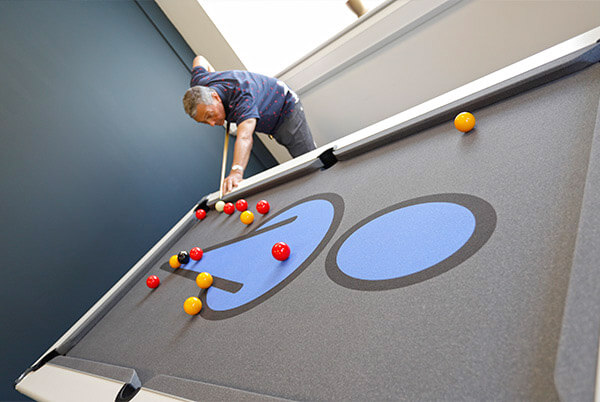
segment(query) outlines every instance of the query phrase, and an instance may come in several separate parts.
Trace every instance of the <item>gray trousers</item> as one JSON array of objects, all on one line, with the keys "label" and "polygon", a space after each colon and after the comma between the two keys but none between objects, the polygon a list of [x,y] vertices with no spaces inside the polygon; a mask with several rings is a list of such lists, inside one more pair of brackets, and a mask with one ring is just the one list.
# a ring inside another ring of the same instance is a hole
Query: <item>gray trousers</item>
[{"label": "gray trousers", "polygon": [[282,123],[273,134],[273,136],[281,145],[285,146],[292,157],[296,157],[317,148],[312,136],[310,129],[306,120],[303,107],[300,101],[298,101],[295,106],[294,111],[288,115]]}]

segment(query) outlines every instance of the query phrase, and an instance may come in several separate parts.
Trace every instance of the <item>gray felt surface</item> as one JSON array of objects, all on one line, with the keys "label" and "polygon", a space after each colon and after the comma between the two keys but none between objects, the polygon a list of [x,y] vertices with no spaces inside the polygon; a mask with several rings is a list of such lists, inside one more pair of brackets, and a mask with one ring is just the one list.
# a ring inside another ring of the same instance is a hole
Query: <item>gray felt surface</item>
[{"label": "gray felt surface", "polygon": [[[247,198],[251,206],[263,198],[270,201],[273,213],[300,199],[328,191],[342,196],[346,207],[339,227],[332,239],[307,269],[280,291],[256,307],[234,317],[215,321],[185,315],[181,306],[186,297],[199,294],[194,281],[159,269],[171,254],[196,246],[207,247],[251,231],[236,218],[211,212],[204,222],[197,223],[148,271],[162,277],[162,285],[152,292],[140,280],[70,352],[69,356],[134,368],[144,383],[161,374],[257,393],[301,400],[558,400],[554,373],[565,304],[599,102],[600,64],[586,70],[479,110],[472,110],[479,121],[475,130],[466,136],[457,132],[450,121],[420,133]],[[353,225],[378,210],[401,201],[437,193],[467,193],[491,203],[497,214],[497,227],[488,242],[470,258],[446,273],[414,285],[385,291],[350,290],[330,281],[325,272],[325,258],[334,241]],[[576,260],[583,267],[598,256],[587,248],[599,242],[593,228],[581,233]],[[596,216],[597,202],[585,211]],[[591,318],[596,329],[600,318],[597,314]],[[586,294],[572,296],[575,304]],[[598,198],[589,191],[590,204]],[[572,314],[583,314],[577,307]]]}]

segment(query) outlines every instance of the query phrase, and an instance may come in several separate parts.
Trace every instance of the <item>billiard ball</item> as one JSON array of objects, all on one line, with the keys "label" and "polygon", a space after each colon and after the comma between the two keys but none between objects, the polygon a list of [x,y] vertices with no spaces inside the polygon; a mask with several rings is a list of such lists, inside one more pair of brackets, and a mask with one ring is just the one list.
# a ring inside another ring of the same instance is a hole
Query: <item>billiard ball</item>
[{"label": "billiard ball", "polygon": [[199,247],[195,247],[191,249],[189,254],[191,259],[195,261],[198,261],[202,259],[203,254],[203,250]]},{"label": "billiard ball", "polygon": [[250,211],[243,211],[240,217],[241,222],[247,225],[251,224],[253,222],[254,218],[254,216],[252,212]]},{"label": "billiard ball", "polygon": [[456,129],[464,133],[471,131],[474,127],[476,122],[475,117],[471,113],[467,112],[462,112],[455,117],[454,124]]},{"label": "billiard ball", "polygon": [[209,288],[212,284],[213,282],[213,278],[210,274],[206,272],[201,272],[203,273],[198,274],[196,278],[196,283],[200,288],[205,289]]},{"label": "billiard ball", "polygon": [[180,267],[181,265],[181,264],[178,259],[178,255],[172,255],[169,260],[169,264],[172,268],[176,269]]},{"label": "billiard ball", "polygon": [[200,299],[196,297],[188,297],[190,298],[186,299],[183,305],[184,310],[187,314],[191,315],[195,315],[199,313],[202,307],[202,303]]},{"label": "billiard ball", "polygon": [[206,217],[206,211],[203,209],[198,209],[197,211],[196,209],[195,215],[197,219],[202,220]]},{"label": "billiard ball", "polygon": [[147,286],[152,289],[154,289],[158,287],[160,283],[160,279],[155,275],[151,275],[147,278],[146,282]]},{"label": "billiard ball", "polygon": [[242,212],[246,210],[247,210],[248,206],[247,200],[241,199],[236,202],[235,206],[238,211]]},{"label": "billiard ball", "polygon": [[269,203],[265,200],[262,200],[258,202],[256,206],[256,209],[259,213],[264,214],[268,213],[270,209],[270,207]]},{"label": "billiard ball", "polygon": [[290,248],[286,243],[282,242],[278,242],[273,246],[272,250],[272,254],[274,258],[280,261],[283,261],[289,258],[290,254]]},{"label": "billiard ball", "polygon": [[189,253],[186,251],[181,251],[177,256],[178,262],[182,264],[186,264],[189,262],[190,258]]},{"label": "billiard ball", "polygon": [[223,212],[225,204],[225,202],[223,201],[218,201],[215,205],[215,209],[219,212]]},{"label": "billiard ball", "polygon": [[223,212],[229,215],[233,214],[235,210],[235,207],[233,203],[229,202],[230,203],[226,203],[223,208]]}]

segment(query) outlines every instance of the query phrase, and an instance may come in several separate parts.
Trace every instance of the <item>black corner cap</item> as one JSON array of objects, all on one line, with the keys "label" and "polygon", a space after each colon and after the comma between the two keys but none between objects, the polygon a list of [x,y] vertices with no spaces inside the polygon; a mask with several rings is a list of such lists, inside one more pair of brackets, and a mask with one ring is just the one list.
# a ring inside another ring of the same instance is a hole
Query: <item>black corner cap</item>
[{"label": "black corner cap", "polygon": [[201,199],[194,209],[194,211],[197,211],[199,209],[203,209],[206,211],[208,211],[208,196],[206,196],[202,199]]},{"label": "black corner cap", "polygon": [[56,357],[60,355],[60,353],[58,353],[56,349],[53,349],[53,350],[47,353],[40,361],[29,368],[22,373],[14,382],[14,386],[15,386],[27,375],[31,372],[38,370],[41,367],[49,361]]},{"label": "black corner cap", "polygon": [[336,156],[335,156],[333,152],[333,148],[332,148],[325,151],[319,155],[319,158],[323,164],[323,169],[327,169],[336,164],[338,160]]},{"label": "black corner cap", "polygon": [[138,393],[141,388],[142,387],[135,387],[131,384],[129,383],[125,383],[118,393],[116,397],[115,402],[125,402],[129,401]]}]

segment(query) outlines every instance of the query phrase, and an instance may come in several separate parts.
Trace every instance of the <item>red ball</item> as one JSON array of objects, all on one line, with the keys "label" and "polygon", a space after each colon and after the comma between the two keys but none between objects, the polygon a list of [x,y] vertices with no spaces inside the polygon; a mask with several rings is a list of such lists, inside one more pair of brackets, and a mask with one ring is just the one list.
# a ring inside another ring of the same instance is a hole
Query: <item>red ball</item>
[{"label": "red ball", "polygon": [[262,200],[257,203],[256,208],[257,211],[262,214],[266,214],[270,210],[270,206],[268,202],[266,200]]},{"label": "red ball", "polygon": [[248,206],[247,200],[241,199],[237,201],[235,205],[237,210],[241,212],[247,210]]},{"label": "red ball", "polygon": [[202,220],[206,217],[206,211],[202,209],[197,209],[195,213],[197,219]]},{"label": "red ball", "polygon": [[147,278],[146,283],[149,288],[154,289],[158,287],[160,283],[160,279],[155,275],[152,275]]},{"label": "red ball", "polygon": [[226,203],[223,208],[223,212],[229,215],[231,215],[234,213],[235,209],[234,204],[230,202],[228,203]]},{"label": "red ball", "polygon": [[191,259],[197,261],[198,261],[202,258],[203,254],[203,250],[199,247],[195,247],[191,249],[189,254]]},{"label": "red ball", "polygon": [[274,258],[280,261],[283,261],[289,258],[290,254],[290,248],[286,243],[282,242],[278,242],[273,246],[272,250],[272,254]]}]

